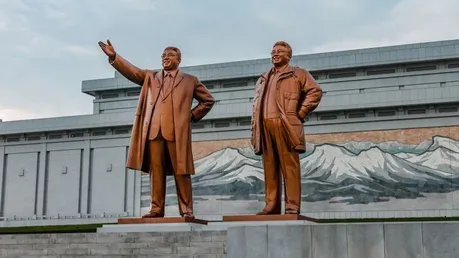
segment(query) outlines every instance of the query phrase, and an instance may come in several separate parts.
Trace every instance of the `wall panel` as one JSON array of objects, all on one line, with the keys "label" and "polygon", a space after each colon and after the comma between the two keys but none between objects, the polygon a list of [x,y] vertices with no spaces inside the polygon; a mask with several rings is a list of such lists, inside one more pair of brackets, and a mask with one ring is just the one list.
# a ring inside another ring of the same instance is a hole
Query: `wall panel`
[{"label": "wall panel", "polygon": [[82,150],[66,150],[64,151],[53,151],[49,152],[47,178],[47,186],[46,215],[74,215],[78,213],[81,169],[81,164]]},{"label": "wall panel", "polygon": [[126,170],[125,166],[126,158],[126,147],[111,147],[107,148],[103,148],[93,149],[91,173],[91,200],[90,213],[120,213],[124,212],[125,206],[125,190]]},{"label": "wall panel", "polygon": [[36,186],[38,166],[38,153],[23,153],[21,154],[10,154],[7,156],[6,175],[4,179],[5,180],[4,199],[4,216],[11,217],[15,215],[22,217],[35,215]]}]

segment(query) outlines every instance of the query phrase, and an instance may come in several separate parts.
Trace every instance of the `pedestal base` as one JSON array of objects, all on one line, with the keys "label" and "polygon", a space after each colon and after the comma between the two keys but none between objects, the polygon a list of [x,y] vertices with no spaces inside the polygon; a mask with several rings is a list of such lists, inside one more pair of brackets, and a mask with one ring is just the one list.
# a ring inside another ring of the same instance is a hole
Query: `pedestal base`
[{"label": "pedestal base", "polygon": [[243,222],[250,221],[287,221],[305,220],[313,222],[318,222],[318,220],[313,218],[295,214],[281,214],[277,215],[239,215],[227,216],[223,216],[223,222],[238,222],[245,221]]},{"label": "pedestal base", "polygon": [[206,225],[209,223],[207,221],[194,218],[184,217],[164,217],[162,218],[122,218],[118,219],[118,224],[148,224],[153,223],[151,224],[183,223],[192,223]]},{"label": "pedestal base", "polygon": [[316,219],[300,215],[290,214],[285,215],[244,215],[224,216],[221,221],[210,221],[193,218],[174,217],[154,218],[119,218],[117,224],[113,225],[104,225],[96,231],[103,233],[112,232],[177,232],[200,231],[225,231],[232,227],[251,226],[259,227],[274,226],[298,226],[311,225],[320,222]]}]

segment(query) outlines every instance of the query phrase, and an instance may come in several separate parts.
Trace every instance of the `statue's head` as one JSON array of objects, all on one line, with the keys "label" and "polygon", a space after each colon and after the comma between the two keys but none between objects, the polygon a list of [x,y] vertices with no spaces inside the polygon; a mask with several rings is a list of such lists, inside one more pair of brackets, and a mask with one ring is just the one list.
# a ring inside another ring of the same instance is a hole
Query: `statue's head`
[{"label": "statue's head", "polygon": [[290,62],[292,55],[292,50],[291,46],[287,43],[283,41],[277,41],[273,46],[271,53],[271,59],[274,66],[282,66],[287,64]]},{"label": "statue's head", "polygon": [[164,70],[172,70],[177,69],[181,61],[181,53],[179,49],[176,47],[170,46],[165,48],[161,57],[162,57],[162,65]]}]

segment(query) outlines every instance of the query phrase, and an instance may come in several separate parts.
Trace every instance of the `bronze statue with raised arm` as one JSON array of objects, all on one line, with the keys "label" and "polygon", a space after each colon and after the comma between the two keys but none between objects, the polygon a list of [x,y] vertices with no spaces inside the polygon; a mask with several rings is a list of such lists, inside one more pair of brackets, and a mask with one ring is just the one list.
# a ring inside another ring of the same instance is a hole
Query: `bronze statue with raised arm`
[{"label": "bronze statue with raised arm", "polygon": [[[206,87],[200,82],[198,78],[180,71],[178,67],[181,61],[181,51],[175,47],[166,47],[162,55],[162,63],[163,69],[159,71],[144,70],[133,65],[118,54],[108,39],[107,43],[99,42],[102,51],[108,56],[110,64],[126,78],[142,87],[135,115],[126,167],[134,170],[138,170],[149,173],[151,188],[151,210],[144,218],[164,217],[165,208],[166,176],[174,176],[176,186],[180,216],[194,218],[192,192],[191,176],[195,173],[192,153],[191,122],[196,122],[202,119],[213,107],[215,100]],[[199,103],[192,109],[193,98]]]},{"label": "bronze statue with raised arm", "polygon": [[259,78],[256,85],[253,108],[251,141],[256,155],[262,155],[265,181],[265,207],[257,215],[281,214],[282,176],[284,180],[285,190],[285,214],[300,214],[301,200],[301,176],[299,154],[306,151],[305,145],[304,124],[306,116],[317,107],[322,97],[322,89],[307,70],[298,67],[294,67],[289,64],[292,54],[292,49],[288,43],[280,41],[274,44],[271,54],[273,67]]}]

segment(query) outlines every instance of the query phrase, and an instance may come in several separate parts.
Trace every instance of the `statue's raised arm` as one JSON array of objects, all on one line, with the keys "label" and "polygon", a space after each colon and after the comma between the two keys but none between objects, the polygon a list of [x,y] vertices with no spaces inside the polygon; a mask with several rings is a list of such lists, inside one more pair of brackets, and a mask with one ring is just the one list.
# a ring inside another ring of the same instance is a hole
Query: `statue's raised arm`
[{"label": "statue's raised arm", "polygon": [[106,43],[99,41],[98,43],[103,52],[107,55],[109,59],[109,63],[119,72],[125,77],[132,82],[142,86],[144,82],[146,74],[146,71],[135,66],[120,56],[115,50],[109,39]]}]

